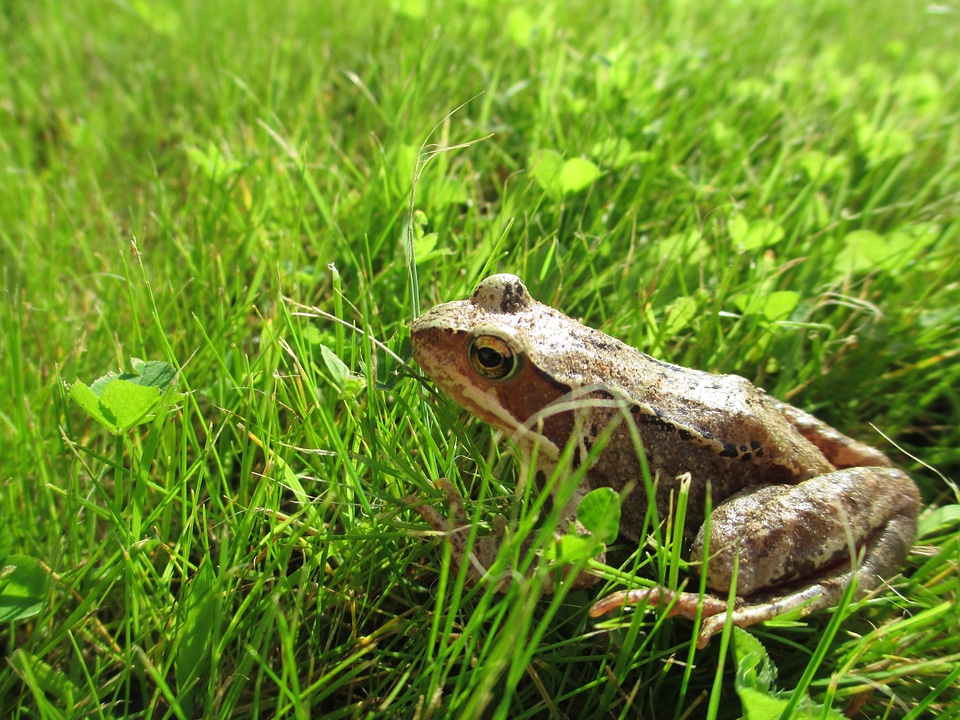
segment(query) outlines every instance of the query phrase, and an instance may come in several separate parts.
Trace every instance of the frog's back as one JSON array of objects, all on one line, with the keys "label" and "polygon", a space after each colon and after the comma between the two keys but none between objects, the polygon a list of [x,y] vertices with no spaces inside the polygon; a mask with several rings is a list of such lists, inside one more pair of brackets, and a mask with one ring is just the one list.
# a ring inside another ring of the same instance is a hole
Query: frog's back
[{"label": "frog's back", "polygon": [[[542,355],[535,360],[546,365],[554,376],[565,378],[568,387],[590,389],[591,398],[621,399],[628,407],[627,418],[637,427],[648,467],[659,476],[657,504],[662,515],[672,507],[669,495],[678,493],[681,475],[690,474],[689,526],[694,527],[702,523],[708,482],[714,504],[744,489],[767,484],[793,484],[833,469],[819,449],[798,433],[767,394],[741,376],[714,374],[673,365],[653,357],[577,322],[563,356],[550,361]],[[592,486],[606,485],[619,490],[629,482],[641,482],[641,467],[628,427],[618,428],[589,474]],[[584,409],[580,425],[587,428],[586,445],[599,438],[608,421],[622,422],[622,409]],[[646,497],[641,491],[629,496],[623,512],[638,514],[646,511]]]}]

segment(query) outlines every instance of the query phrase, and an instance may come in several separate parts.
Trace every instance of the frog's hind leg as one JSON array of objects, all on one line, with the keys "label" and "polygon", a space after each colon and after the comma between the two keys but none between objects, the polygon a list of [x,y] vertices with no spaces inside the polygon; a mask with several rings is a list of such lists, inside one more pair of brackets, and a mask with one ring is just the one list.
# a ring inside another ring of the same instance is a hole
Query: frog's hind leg
[{"label": "frog's hind leg", "polygon": [[659,587],[622,591],[606,596],[593,605],[590,610],[591,617],[600,617],[616,608],[634,605],[669,606],[668,616],[681,616],[694,620],[699,609],[704,618],[697,639],[697,648],[703,649],[714,635],[721,631],[728,622],[742,628],[778,617],[795,610],[803,617],[814,612],[835,606],[840,600],[850,582],[856,580],[857,584],[853,599],[861,599],[880,586],[885,578],[892,576],[899,568],[899,563],[891,564],[892,558],[905,558],[912,544],[907,538],[912,537],[914,521],[898,517],[892,521],[888,532],[884,532],[867,552],[861,566],[832,571],[810,584],[799,581],[791,585],[797,589],[779,588],[779,592],[768,593],[746,600],[738,597],[733,609],[729,611],[727,601],[712,595],[701,596],[697,593],[672,591]]},{"label": "frog's hind leg", "polygon": [[[838,470],[791,486],[768,486],[735,495],[712,511],[706,585],[716,594],[725,595],[735,580],[738,594],[738,605],[729,613],[726,602],[717,597],[667,591],[660,588],[621,592],[600,600],[590,611],[595,618],[617,607],[642,603],[671,605],[670,614],[694,618],[699,606],[706,617],[697,641],[701,649],[728,621],[742,628],[799,609],[802,616],[837,604],[850,582],[856,580],[855,600],[863,597],[899,571],[915,539],[919,496],[916,485],[902,471],[883,467],[857,467]],[[694,544],[694,561],[702,557],[702,537]],[[860,549],[863,559],[855,561]]]},{"label": "frog's hind leg", "polygon": [[[852,467],[829,472],[793,485],[768,485],[738,493],[714,508],[710,515],[708,543],[702,529],[691,549],[691,561],[700,563],[709,589],[722,595],[736,582],[737,594],[745,597],[806,578],[813,579],[823,573],[855,559],[860,548],[865,551],[864,565],[874,565],[887,574],[895,574],[905,559],[916,533],[916,519],[920,503],[917,487],[908,476],[898,469],[879,467]],[[901,541],[885,540],[889,536]]]},{"label": "frog's hind leg", "polygon": [[862,562],[858,565],[843,567],[824,574],[809,585],[804,581],[796,581],[789,586],[748,599],[748,603],[728,613],[726,608],[705,618],[696,643],[702,649],[714,634],[720,631],[728,621],[739,627],[746,627],[799,609],[801,617],[817,611],[836,606],[851,582],[856,581],[853,599],[858,600],[867,596],[899,571],[912,546],[916,531],[916,518],[908,512],[893,516],[872,542],[866,545]]}]

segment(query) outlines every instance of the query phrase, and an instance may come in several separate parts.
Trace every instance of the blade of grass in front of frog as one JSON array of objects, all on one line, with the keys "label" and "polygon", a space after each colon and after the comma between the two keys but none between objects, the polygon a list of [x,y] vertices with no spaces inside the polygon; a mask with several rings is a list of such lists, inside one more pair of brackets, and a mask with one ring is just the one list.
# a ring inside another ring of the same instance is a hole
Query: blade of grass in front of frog
[{"label": "blade of grass in front of frog", "polygon": [[[724,684],[723,674],[734,624],[731,619],[733,614],[736,597],[737,580],[739,568],[739,553],[734,558],[733,579],[728,593],[726,614],[728,621],[724,625],[721,635],[719,652],[716,670],[708,704],[707,719],[714,720],[717,716]],[[698,605],[697,617],[695,621],[695,631],[699,631],[702,612],[701,606]],[[705,584],[706,572],[701,574],[701,599],[706,589]],[[704,547],[704,557],[708,557],[707,553],[710,548]],[[705,522],[709,525],[709,513]],[[709,538],[709,526],[705,531]]]}]

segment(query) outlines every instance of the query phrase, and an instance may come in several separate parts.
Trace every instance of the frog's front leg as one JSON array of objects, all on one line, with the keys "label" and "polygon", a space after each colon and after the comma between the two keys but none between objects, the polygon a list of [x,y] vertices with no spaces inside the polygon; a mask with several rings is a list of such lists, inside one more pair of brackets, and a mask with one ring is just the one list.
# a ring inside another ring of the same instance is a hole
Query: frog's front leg
[{"label": "frog's front leg", "polygon": [[477,583],[486,573],[496,559],[502,539],[500,532],[503,528],[494,527],[498,532],[494,535],[475,538],[473,543],[469,544],[470,525],[464,512],[462,497],[450,481],[444,478],[437,481],[437,486],[443,491],[449,507],[449,516],[444,516],[435,508],[415,496],[410,496],[403,499],[428,523],[451,543],[453,561],[458,569],[466,559],[468,563],[467,578],[471,584]]},{"label": "frog's front leg", "polygon": [[[450,481],[446,479],[439,479],[436,483],[444,493],[449,507],[449,516],[445,516],[432,506],[423,504],[422,500],[412,495],[404,499],[437,531],[452,544],[451,554],[453,562],[458,569],[467,561],[467,580],[469,584],[477,584],[485,577],[497,558],[502,544],[505,525],[503,516],[496,516],[494,524],[495,535],[477,536],[471,544],[469,540],[471,525],[465,514],[462,497]],[[581,488],[575,488],[573,497],[565,506],[562,512],[557,537],[561,535],[559,531],[572,527],[577,534],[584,535],[588,532],[576,518],[576,510],[582,497]],[[570,590],[588,587],[600,580],[595,576],[582,571],[573,581]],[[504,592],[513,573],[509,572],[497,582],[497,592]],[[522,542],[521,553],[525,554],[531,550],[533,537]],[[552,583],[544,583],[541,593],[550,594],[554,591]],[[596,559],[602,563],[605,558],[605,553],[601,552]]]},{"label": "frog's front leg", "polygon": [[[856,598],[861,598],[899,571],[914,541],[920,500],[916,486],[902,471],[884,467],[856,467],[837,470],[791,486],[765,486],[733,496],[711,513],[707,587],[725,597],[734,579],[735,558],[739,557],[736,594],[748,598],[728,615],[725,602],[710,597],[702,608],[706,619],[697,642],[701,648],[728,621],[743,627],[801,608],[804,614],[836,605],[850,581],[857,580]],[[596,617],[620,605],[674,602],[671,613],[693,617],[700,599],[697,594],[642,590],[615,594],[596,603],[590,613]],[[704,542],[702,529],[692,549],[692,560],[702,563]]]}]

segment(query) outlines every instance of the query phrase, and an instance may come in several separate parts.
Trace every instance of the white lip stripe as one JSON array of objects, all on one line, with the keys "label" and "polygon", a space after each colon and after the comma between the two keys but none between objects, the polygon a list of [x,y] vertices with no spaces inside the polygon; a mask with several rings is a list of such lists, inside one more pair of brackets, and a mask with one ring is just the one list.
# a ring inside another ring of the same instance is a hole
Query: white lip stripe
[{"label": "white lip stripe", "polygon": [[515,418],[496,402],[491,400],[492,391],[484,391],[473,385],[467,384],[463,384],[462,389],[463,396],[471,400],[474,405],[490,415],[496,417],[502,422],[504,426],[508,427],[515,432],[520,427]]}]

